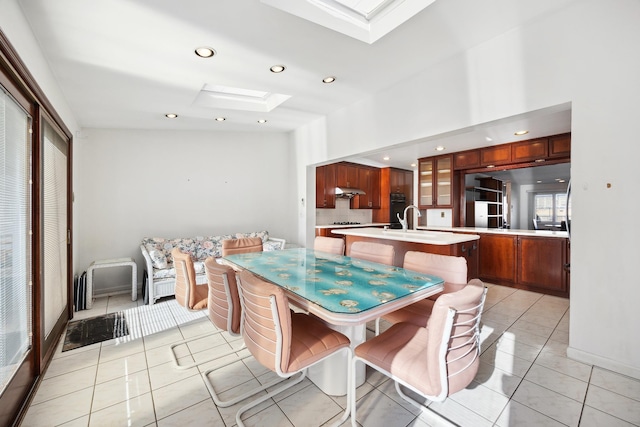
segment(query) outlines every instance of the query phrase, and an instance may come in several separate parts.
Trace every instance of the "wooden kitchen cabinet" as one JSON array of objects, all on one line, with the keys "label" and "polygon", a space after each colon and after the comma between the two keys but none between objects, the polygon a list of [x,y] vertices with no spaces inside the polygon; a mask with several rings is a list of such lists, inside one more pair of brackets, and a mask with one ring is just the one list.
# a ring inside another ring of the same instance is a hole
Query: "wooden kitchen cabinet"
[{"label": "wooden kitchen cabinet", "polygon": [[519,236],[518,241],[518,251],[517,258],[518,262],[517,277],[517,284],[526,286],[532,290],[548,291],[553,294],[561,296],[568,296],[568,274],[565,266],[568,262],[567,257],[567,239],[554,238]]},{"label": "wooden kitchen cabinet", "polygon": [[487,282],[569,298],[569,252],[568,239],[555,237],[512,235],[503,235],[488,233],[480,233],[479,248],[479,269],[478,274],[481,279]]},{"label": "wooden kitchen cabinet", "polygon": [[419,208],[445,207],[449,208],[453,206],[453,155],[442,156],[427,158],[423,158],[419,160]]},{"label": "wooden kitchen cabinet", "polygon": [[453,154],[454,160],[454,170],[460,170],[480,167],[480,149],[470,150]]},{"label": "wooden kitchen cabinet", "polygon": [[335,208],[335,204],[336,196],[335,198],[336,176],[336,164],[330,164],[328,165],[316,167],[316,208]]},{"label": "wooden kitchen cabinet", "polygon": [[354,164],[345,162],[341,162],[336,164],[336,183],[338,187],[359,188],[359,165]]},{"label": "wooden kitchen cabinet", "polygon": [[511,154],[512,162],[517,163],[535,161],[544,161],[548,156],[548,138],[538,138],[540,139],[535,139],[511,144]]},{"label": "wooden kitchen cabinet", "polygon": [[491,166],[502,165],[512,163],[511,154],[511,144],[503,144],[503,145],[481,148],[480,151],[480,158],[481,166]]},{"label": "wooden kitchen cabinet", "polygon": [[359,209],[380,209],[380,172],[378,168],[364,166],[360,166],[358,169],[358,187],[365,192],[365,194],[356,196],[352,201],[352,208]]},{"label": "wooden kitchen cabinet", "polygon": [[479,247],[479,277],[483,280],[499,284],[506,282],[510,284],[515,282],[516,276],[517,236],[511,235],[480,234]]},{"label": "wooden kitchen cabinet", "polygon": [[569,133],[553,136],[549,138],[549,143],[548,154],[550,158],[559,158],[570,157],[571,153],[571,134]]}]

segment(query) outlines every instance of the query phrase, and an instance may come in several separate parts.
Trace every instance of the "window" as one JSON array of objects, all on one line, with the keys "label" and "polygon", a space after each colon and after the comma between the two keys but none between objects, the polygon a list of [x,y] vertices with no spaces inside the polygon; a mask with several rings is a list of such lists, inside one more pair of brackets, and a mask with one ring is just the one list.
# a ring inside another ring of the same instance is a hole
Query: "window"
[{"label": "window", "polygon": [[550,193],[546,194],[536,194],[534,201],[534,218],[543,223],[558,224],[562,221],[566,221],[567,217],[567,200],[566,193]]}]

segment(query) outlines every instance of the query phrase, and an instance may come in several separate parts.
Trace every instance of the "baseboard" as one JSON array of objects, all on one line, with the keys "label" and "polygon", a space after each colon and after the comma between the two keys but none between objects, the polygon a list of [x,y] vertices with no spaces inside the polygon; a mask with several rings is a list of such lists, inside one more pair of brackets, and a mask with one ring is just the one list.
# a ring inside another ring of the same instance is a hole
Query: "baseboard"
[{"label": "baseboard", "polygon": [[567,356],[572,359],[580,362],[600,367],[608,370],[640,380],[640,368],[631,366],[606,358],[587,352],[570,347],[567,347]]}]

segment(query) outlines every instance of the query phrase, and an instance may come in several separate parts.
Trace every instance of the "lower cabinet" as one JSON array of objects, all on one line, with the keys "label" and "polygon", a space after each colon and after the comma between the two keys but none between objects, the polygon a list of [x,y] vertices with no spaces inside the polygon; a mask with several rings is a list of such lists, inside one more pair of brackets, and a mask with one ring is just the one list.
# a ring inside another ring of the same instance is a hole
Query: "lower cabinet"
[{"label": "lower cabinet", "polygon": [[555,294],[569,295],[568,284],[568,272],[565,267],[567,264],[567,240],[559,238],[532,237],[520,236],[518,239],[518,254],[517,283],[531,287],[550,291]]},{"label": "lower cabinet", "polygon": [[568,239],[553,237],[484,234],[480,234],[479,249],[479,277],[488,282],[529,290],[562,297],[569,297],[569,252]]}]

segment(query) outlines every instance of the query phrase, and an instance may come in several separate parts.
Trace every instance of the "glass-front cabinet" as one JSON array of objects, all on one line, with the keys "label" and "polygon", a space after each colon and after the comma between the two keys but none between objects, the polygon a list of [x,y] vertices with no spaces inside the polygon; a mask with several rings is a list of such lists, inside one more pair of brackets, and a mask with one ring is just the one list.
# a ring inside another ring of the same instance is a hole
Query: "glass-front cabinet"
[{"label": "glass-front cabinet", "polygon": [[419,160],[419,208],[448,207],[452,207],[452,195],[453,179],[452,156],[450,155],[436,157],[424,158]]}]

